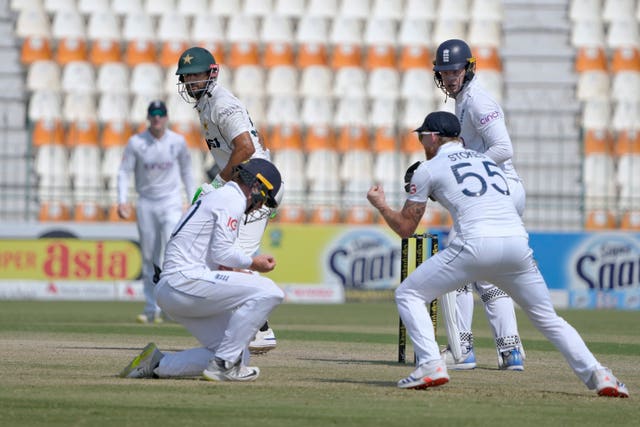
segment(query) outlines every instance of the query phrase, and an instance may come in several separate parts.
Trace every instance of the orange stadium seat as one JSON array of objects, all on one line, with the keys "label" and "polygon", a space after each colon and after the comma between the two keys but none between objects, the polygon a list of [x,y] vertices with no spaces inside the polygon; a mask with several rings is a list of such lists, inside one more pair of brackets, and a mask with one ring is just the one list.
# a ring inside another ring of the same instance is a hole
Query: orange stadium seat
[{"label": "orange stadium seat", "polygon": [[197,46],[204,48],[210,51],[218,64],[226,64],[226,59],[225,46],[223,42],[217,41],[201,41],[196,43]]},{"label": "orange stadium seat", "polygon": [[408,45],[401,48],[399,63],[399,68],[404,71],[410,69],[418,68],[421,69],[429,69],[432,65],[432,60],[431,53],[428,47],[424,46]]},{"label": "orange stadium seat", "polygon": [[615,49],[613,55],[611,63],[611,69],[614,73],[622,71],[640,71],[640,50],[636,47],[625,46]]},{"label": "orange stadium seat", "polygon": [[330,61],[333,68],[352,67],[360,67],[362,63],[362,46],[363,42],[362,31],[362,24],[360,20],[342,16],[334,17],[330,38],[333,48]]},{"label": "orange stadium seat", "polygon": [[344,126],[340,131],[338,142],[338,151],[342,153],[339,174],[339,178],[344,189],[342,204],[344,211],[344,221],[350,223],[372,223],[374,218],[374,212],[363,197],[370,186],[373,178],[373,171],[374,155],[369,146],[369,133],[365,127],[355,126]]},{"label": "orange stadium seat", "polygon": [[175,132],[179,133],[184,136],[186,142],[189,149],[192,150],[201,152],[208,153],[208,148],[201,134],[200,127],[196,125],[192,122],[176,122],[169,127]]},{"label": "orange stadium seat", "polygon": [[396,66],[396,37],[395,22],[388,17],[384,18],[380,17],[367,20],[365,31],[364,40],[366,47],[366,60],[365,67],[370,70],[377,68],[392,68]]},{"label": "orange stadium seat", "polygon": [[354,67],[359,67],[362,61],[362,50],[360,45],[346,43],[342,43],[335,46],[332,53],[330,63],[333,68]]},{"label": "orange stadium seat", "polygon": [[96,40],[90,45],[88,56],[89,61],[98,66],[113,62],[120,62],[122,59],[122,55],[120,43],[114,40],[108,40],[104,39],[102,40]]},{"label": "orange stadium seat", "polygon": [[620,229],[631,230],[640,230],[640,210],[629,210],[623,212],[621,217],[620,224]]},{"label": "orange stadium seat", "polygon": [[305,137],[305,146],[308,156],[306,166],[306,179],[309,184],[309,203],[311,210],[309,221],[315,223],[336,223],[340,221],[339,211],[337,207],[338,201],[339,182],[338,178],[339,158],[332,130],[329,126],[316,126],[308,128]]},{"label": "orange stadium seat", "polygon": [[73,221],[78,222],[90,222],[103,221],[106,217],[104,209],[98,201],[94,202],[83,201],[74,203],[73,212]]},{"label": "orange stadium seat", "polygon": [[159,20],[157,33],[161,44],[159,56],[160,65],[164,67],[173,67],[177,64],[180,54],[190,46],[189,34],[187,22],[187,17],[178,13],[173,12],[160,15]]},{"label": "orange stadium seat", "polygon": [[132,223],[136,221],[136,213],[135,209],[132,209],[129,219],[122,219],[118,216],[117,209],[118,203],[111,203],[107,208],[105,219],[109,222],[122,223]]},{"label": "orange stadium seat", "polygon": [[276,222],[280,223],[299,224],[307,222],[307,215],[305,207],[302,205],[295,205],[287,202],[277,209],[276,216],[272,219]]},{"label": "orange stadium seat", "polygon": [[259,48],[259,40],[257,18],[253,16],[234,15],[230,17],[227,26],[227,39],[230,44],[228,63],[230,67],[234,68],[243,65],[260,65]]},{"label": "orange stadium seat", "polygon": [[264,46],[262,64],[266,67],[273,67],[285,65],[294,65],[293,36],[293,27],[291,19],[284,16],[272,15],[264,17],[261,29],[261,40]]},{"label": "orange stadium seat", "polygon": [[121,33],[118,18],[112,11],[106,10],[95,11],[89,14],[87,29],[87,34],[90,44],[88,58],[94,64],[99,66],[111,62],[119,62],[122,60],[121,41]]},{"label": "orange stadium seat", "polygon": [[498,50],[496,47],[475,46],[477,47],[472,47],[473,56],[476,58],[478,70],[493,70],[502,71],[502,65]]},{"label": "orange stadium seat", "polygon": [[576,71],[579,72],[594,70],[600,70],[607,71],[608,67],[606,55],[605,51],[603,47],[580,47],[576,55],[575,66]]},{"label": "orange stadium seat", "polygon": [[153,22],[151,16],[141,11],[137,12],[132,12],[124,15],[123,31],[122,32],[126,45],[124,57],[125,62],[130,66],[134,66],[145,62],[157,63],[157,55],[155,42],[156,38]]},{"label": "orange stadium seat", "polygon": [[42,119],[35,122],[32,135],[32,142],[35,147],[50,144],[55,144],[64,145],[65,138],[64,137],[64,128],[61,121],[53,119]]},{"label": "orange stadium seat", "polygon": [[44,222],[67,221],[71,220],[70,210],[69,206],[62,201],[52,200],[40,201],[40,208],[38,218],[39,221]]},{"label": "orange stadium seat", "polygon": [[184,41],[167,41],[163,42],[160,49],[159,58],[159,64],[166,68],[175,66],[178,62],[181,53],[190,47],[188,43]]},{"label": "orange stadium seat", "polygon": [[108,122],[103,125],[99,138],[99,144],[103,150],[116,146],[124,146],[133,133],[128,122],[122,121],[120,122]]},{"label": "orange stadium seat", "polygon": [[584,153],[587,155],[598,153],[612,153],[613,141],[610,132],[606,129],[586,129],[586,133],[584,139]]},{"label": "orange stadium seat", "polygon": [[135,40],[127,42],[125,50],[124,57],[125,63],[131,67],[144,63],[157,63],[157,55],[155,43],[149,40]]},{"label": "orange stadium seat", "polygon": [[375,219],[375,209],[371,205],[367,204],[362,204],[360,205],[350,206],[345,209],[345,212],[343,222],[350,224],[373,224]]},{"label": "orange stadium seat", "polygon": [[213,15],[209,14],[197,14],[193,19],[191,30],[190,38],[194,44],[210,51],[214,56],[217,63],[222,64],[226,64],[226,60],[224,48],[225,44],[225,34],[222,15],[217,14]]},{"label": "orange stadium seat", "polygon": [[300,129],[296,124],[283,124],[274,126],[269,134],[269,147],[275,152],[284,149],[293,149],[302,150],[302,134]]},{"label": "orange stadium seat", "polygon": [[77,121],[69,124],[66,135],[66,141],[68,146],[87,145],[93,145],[98,146],[98,127],[96,122],[92,121]]},{"label": "orange stadium seat", "polygon": [[629,154],[640,154],[640,130],[630,130],[624,131],[618,133],[615,143],[615,153],[617,156],[621,156]]},{"label": "orange stadium seat", "polygon": [[375,157],[374,159],[372,183],[383,184],[389,205],[393,207],[399,207],[404,196],[403,185],[403,177],[406,167],[403,154],[397,147],[397,136],[393,127],[380,127],[375,130],[374,143]]},{"label": "orange stadium seat", "polygon": [[429,46],[431,41],[431,25],[427,20],[417,18],[409,17],[401,20],[398,38],[400,51],[399,58],[399,66],[401,71],[405,71],[413,68],[419,68],[431,70],[432,66],[432,58],[431,51]]},{"label": "orange stadium seat", "polygon": [[53,57],[50,40],[39,36],[32,36],[24,39],[22,43],[21,50],[20,59],[23,64],[30,64],[36,61],[53,59]]},{"label": "orange stadium seat", "polygon": [[614,213],[609,210],[603,209],[594,209],[586,212],[585,227],[586,230],[602,230],[615,229],[617,224],[616,223],[616,219]]},{"label": "orange stadium seat", "polygon": [[279,209],[276,218],[279,222],[290,223],[301,223],[306,221],[306,214],[305,203],[306,189],[304,157],[301,132],[297,125],[282,124],[274,127],[270,133],[268,141],[269,146],[273,153],[273,162],[277,165],[281,172],[286,183],[286,203]]},{"label": "orange stadium seat", "polygon": [[56,61],[60,64],[66,64],[75,61],[86,61],[88,57],[87,45],[85,40],[80,38],[65,38],[58,41],[55,56]]},{"label": "orange stadium seat", "polygon": [[298,46],[296,62],[299,68],[304,68],[312,66],[328,66],[328,60],[327,46],[328,40],[328,22],[326,18],[319,16],[313,16],[305,15],[300,18],[295,35],[295,40]]}]

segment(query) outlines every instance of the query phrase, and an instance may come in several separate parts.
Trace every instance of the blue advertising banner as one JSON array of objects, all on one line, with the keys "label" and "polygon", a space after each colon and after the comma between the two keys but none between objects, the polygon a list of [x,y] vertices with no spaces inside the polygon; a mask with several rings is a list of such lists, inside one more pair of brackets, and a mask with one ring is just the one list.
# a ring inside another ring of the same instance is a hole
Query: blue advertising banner
[{"label": "blue advertising banner", "polygon": [[546,280],[550,290],[564,290],[568,292],[569,308],[610,308],[630,310],[640,309],[640,233],[602,232],[599,233],[530,233],[530,243],[540,269]]}]

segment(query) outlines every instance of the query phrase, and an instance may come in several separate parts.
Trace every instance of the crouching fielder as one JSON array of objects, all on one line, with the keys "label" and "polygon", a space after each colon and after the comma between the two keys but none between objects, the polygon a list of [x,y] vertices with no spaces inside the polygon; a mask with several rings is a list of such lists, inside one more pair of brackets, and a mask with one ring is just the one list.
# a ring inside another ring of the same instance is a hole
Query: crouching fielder
[{"label": "crouching fielder", "polygon": [[417,368],[407,377],[398,381],[398,387],[416,389],[442,385],[449,381],[446,365],[440,354],[426,305],[439,296],[474,280],[487,280],[507,292],[522,308],[536,328],[561,352],[575,373],[587,386],[602,396],[628,397],[628,388],[616,379],[609,369],[602,366],[588,349],[578,332],[555,312],[546,284],[535,263],[528,242],[528,235],[510,197],[507,182],[500,168],[486,155],[464,148],[459,138],[460,125],[455,115],[441,111],[428,114],[419,132],[419,139],[424,147],[427,160],[420,165],[411,179],[409,196],[401,211],[392,210],[387,203],[382,188],[376,185],[369,190],[367,197],[371,204],[378,209],[390,227],[403,238],[412,235],[424,213],[427,200],[430,196],[448,209],[452,216],[457,236],[446,249],[427,259],[402,282],[395,294],[399,314],[413,343]]},{"label": "crouching fielder", "polygon": [[175,353],[162,353],[152,342],[121,372],[120,377],[137,378],[158,378],[200,376],[213,381],[253,381],[259,376],[259,367],[246,366],[248,359],[248,345],[274,308],[284,300],[284,293],[273,281],[252,272],[269,272],[276,266],[273,256],[263,254],[252,257],[245,254],[236,243],[240,222],[245,215],[264,206],[275,208],[277,204],[275,197],[281,185],[281,176],[275,166],[267,160],[255,158],[235,166],[232,180],[219,189],[209,186],[209,192],[200,197],[178,223],[168,243],[162,273],[156,288],[157,303],[171,318],[180,323],[199,341],[202,347],[190,349]]}]

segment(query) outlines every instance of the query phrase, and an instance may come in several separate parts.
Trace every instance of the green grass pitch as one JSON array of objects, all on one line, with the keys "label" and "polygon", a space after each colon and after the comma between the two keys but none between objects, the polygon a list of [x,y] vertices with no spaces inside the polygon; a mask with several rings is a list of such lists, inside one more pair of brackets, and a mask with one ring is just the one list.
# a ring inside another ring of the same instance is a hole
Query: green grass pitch
[{"label": "green grass pitch", "polygon": [[[481,306],[476,308],[474,328],[478,368],[470,372],[450,371],[451,381],[442,387],[418,391],[396,389],[395,382],[411,372],[413,366],[397,364],[397,312],[392,302],[352,303],[341,305],[281,305],[269,319],[278,339],[278,347],[268,354],[252,357],[252,364],[261,367],[261,376],[255,383],[212,383],[197,379],[153,380],[118,379],[117,374],[150,340],[167,352],[197,346],[196,342],[179,324],[139,325],[133,321],[143,304],[118,302],[64,302],[0,301],[0,425],[5,426],[448,426],[636,426],[640,417],[640,312],[566,311],[559,313],[578,330],[598,359],[629,386],[631,399],[601,399],[580,382],[557,351],[532,326],[521,311],[517,312],[520,330],[527,354],[524,372],[498,372],[492,338]],[[438,328],[439,344],[445,344],[443,328]],[[412,349],[409,343],[406,354],[412,361]]]}]

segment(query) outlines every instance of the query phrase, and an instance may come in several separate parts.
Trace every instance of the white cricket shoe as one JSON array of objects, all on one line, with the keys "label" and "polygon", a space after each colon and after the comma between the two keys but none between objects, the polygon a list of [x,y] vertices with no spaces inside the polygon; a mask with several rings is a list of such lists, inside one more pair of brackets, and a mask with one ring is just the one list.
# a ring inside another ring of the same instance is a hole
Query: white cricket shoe
[{"label": "white cricket shoe", "polygon": [[140,354],[133,359],[118,375],[122,378],[153,378],[154,376],[153,370],[158,367],[164,355],[157,347],[154,343],[148,343]]},{"label": "white cricket shoe", "polygon": [[275,348],[276,348],[276,338],[273,329],[269,328],[265,331],[258,331],[255,336],[253,340],[249,344],[249,350],[251,354],[263,354]]},{"label": "white cricket shoe", "polygon": [[476,368],[476,361],[474,352],[472,346],[466,346],[462,347],[462,356],[460,360],[456,361],[452,352],[449,346],[441,350],[441,357],[445,362],[448,369],[455,370],[470,370]]},{"label": "white cricket shoe", "polygon": [[404,389],[423,389],[443,385],[449,381],[446,364],[443,360],[436,360],[421,365],[407,377],[398,381],[397,386]]},{"label": "white cricket shoe", "polygon": [[207,367],[203,372],[203,376],[206,380],[213,381],[240,381],[244,382],[253,381],[258,378],[260,371],[259,367],[250,367],[242,365],[240,360],[234,364],[214,357],[209,363]]},{"label": "white cricket shoe", "polygon": [[593,374],[593,378],[598,396],[615,397],[628,398],[629,394],[628,389],[625,384],[619,381],[608,368],[597,369]]}]

